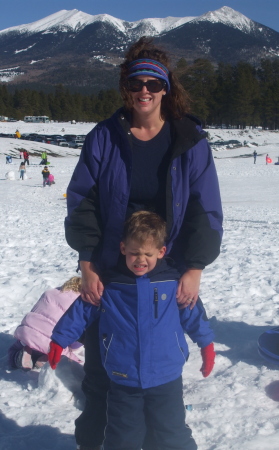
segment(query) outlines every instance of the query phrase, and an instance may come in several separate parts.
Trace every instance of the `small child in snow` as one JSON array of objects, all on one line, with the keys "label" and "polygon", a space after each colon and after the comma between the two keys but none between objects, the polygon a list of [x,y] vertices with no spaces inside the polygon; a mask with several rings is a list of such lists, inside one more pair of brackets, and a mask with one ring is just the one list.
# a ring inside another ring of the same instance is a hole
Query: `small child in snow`
[{"label": "small child in snow", "polygon": [[26,169],[25,164],[23,161],[20,165],[19,169],[20,175],[20,179],[24,180],[24,176],[26,172]]},{"label": "small child in snow", "polygon": [[50,173],[47,166],[46,165],[42,171],[43,179],[43,187],[47,186],[45,185],[48,184],[48,180]]},{"label": "small child in snow", "polygon": [[159,449],[196,450],[197,446],[192,436],[191,430],[185,423],[185,410],[183,399],[182,369],[189,356],[188,346],[184,335],[184,331],[199,345],[203,362],[201,370],[204,377],[208,376],[213,369],[215,355],[213,343],[213,334],[200,298],[193,308],[178,309],[176,295],[180,273],[165,260],[166,223],[154,212],[140,211],[131,216],[125,225],[124,236],[120,246],[121,253],[125,256],[125,262],[107,272],[103,280],[105,287],[100,308],[78,298],[56,325],[52,335],[49,356],[50,365],[54,369],[59,361],[63,349],[78,338],[94,320],[100,319],[99,332],[102,362],[111,381],[107,399],[107,424],[103,446],[104,450],[128,449],[133,450],[142,448],[147,426],[152,428],[155,441],[154,447]]},{"label": "small child in snow", "polygon": [[52,186],[50,185],[55,184],[54,177],[54,175],[53,174],[49,174],[48,181],[49,186]]},{"label": "small child in snow", "polygon": [[[60,287],[48,290],[43,294],[31,311],[23,319],[21,323],[15,331],[14,335],[17,340],[8,350],[9,360],[11,367],[15,369],[32,369],[33,367],[40,368],[47,360],[47,354],[49,350],[50,338],[54,327],[61,317],[77,298],[80,295],[81,277],[72,277]],[[83,363],[75,352],[81,347],[80,343],[75,342],[74,344],[64,349],[63,354],[69,358],[78,362]]]}]

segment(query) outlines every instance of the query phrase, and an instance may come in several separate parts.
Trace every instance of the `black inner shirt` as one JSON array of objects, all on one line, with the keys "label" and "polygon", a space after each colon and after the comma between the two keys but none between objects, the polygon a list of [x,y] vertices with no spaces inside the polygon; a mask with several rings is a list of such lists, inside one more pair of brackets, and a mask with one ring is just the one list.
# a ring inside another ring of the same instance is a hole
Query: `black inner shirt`
[{"label": "black inner shirt", "polygon": [[170,124],[166,121],[159,133],[153,138],[147,141],[143,141],[138,139],[132,135],[132,164],[131,187],[130,196],[128,205],[126,218],[130,217],[133,212],[141,210],[146,210],[153,211],[160,215],[166,221],[166,184],[167,172],[171,156],[171,152],[170,148],[171,142]]}]

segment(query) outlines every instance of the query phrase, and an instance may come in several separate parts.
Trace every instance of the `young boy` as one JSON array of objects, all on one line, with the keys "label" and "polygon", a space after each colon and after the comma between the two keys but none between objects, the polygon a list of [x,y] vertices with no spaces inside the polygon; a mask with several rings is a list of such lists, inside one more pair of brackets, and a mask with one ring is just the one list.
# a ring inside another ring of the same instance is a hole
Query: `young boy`
[{"label": "young boy", "polygon": [[44,187],[49,183],[48,179],[49,181],[49,177],[50,173],[47,166],[45,166],[41,173],[42,173],[43,177],[43,187]]},{"label": "young boy", "polygon": [[185,410],[183,402],[182,369],[189,356],[188,348],[184,335],[184,330],[201,348],[203,363],[201,370],[204,376],[208,376],[214,364],[213,334],[200,299],[192,310],[188,307],[179,312],[176,300],[176,292],[180,275],[164,258],[165,251],[166,229],[165,223],[156,213],[141,211],[132,215],[125,225],[123,240],[120,245],[121,254],[125,256],[125,263],[120,261],[116,268],[108,272],[103,280],[105,288],[100,309],[78,298],[65,315],[60,319],[53,332],[48,361],[53,369],[59,361],[62,350],[72,342],[78,339],[84,330],[96,319],[100,317],[100,344],[102,361],[111,381],[107,402],[107,415],[108,423],[105,431],[104,450],[138,450],[142,448],[147,426],[152,432],[156,448],[163,450],[175,449],[180,450],[196,450],[197,446],[192,436],[190,428],[185,424]]}]

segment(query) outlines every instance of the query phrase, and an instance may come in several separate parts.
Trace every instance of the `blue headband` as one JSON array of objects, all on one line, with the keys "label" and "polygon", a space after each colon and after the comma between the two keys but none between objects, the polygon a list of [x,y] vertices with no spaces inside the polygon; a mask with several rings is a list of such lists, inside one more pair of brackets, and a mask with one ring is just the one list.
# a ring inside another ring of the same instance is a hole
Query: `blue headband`
[{"label": "blue headband", "polygon": [[170,84],[168,75],[169,71],[163,64],[155,60],[149,59],[139,59],[131,62],[128,66],[128,72],[129,70],[128,78],[137,76],[142,75],[150,76],[161,79],[165,81],[167,85],[167,92],[171,91],[170,90]]}]

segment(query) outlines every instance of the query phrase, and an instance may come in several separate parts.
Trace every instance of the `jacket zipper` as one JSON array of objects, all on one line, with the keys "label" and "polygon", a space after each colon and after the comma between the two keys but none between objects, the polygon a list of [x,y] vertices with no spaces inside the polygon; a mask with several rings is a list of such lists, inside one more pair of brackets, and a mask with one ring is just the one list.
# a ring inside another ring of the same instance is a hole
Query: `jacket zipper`
[{"label": "jacket zipper", "polygon": [[157,320],[158,317],[158,289],[156,288],[154,288],[154,315]]}]

